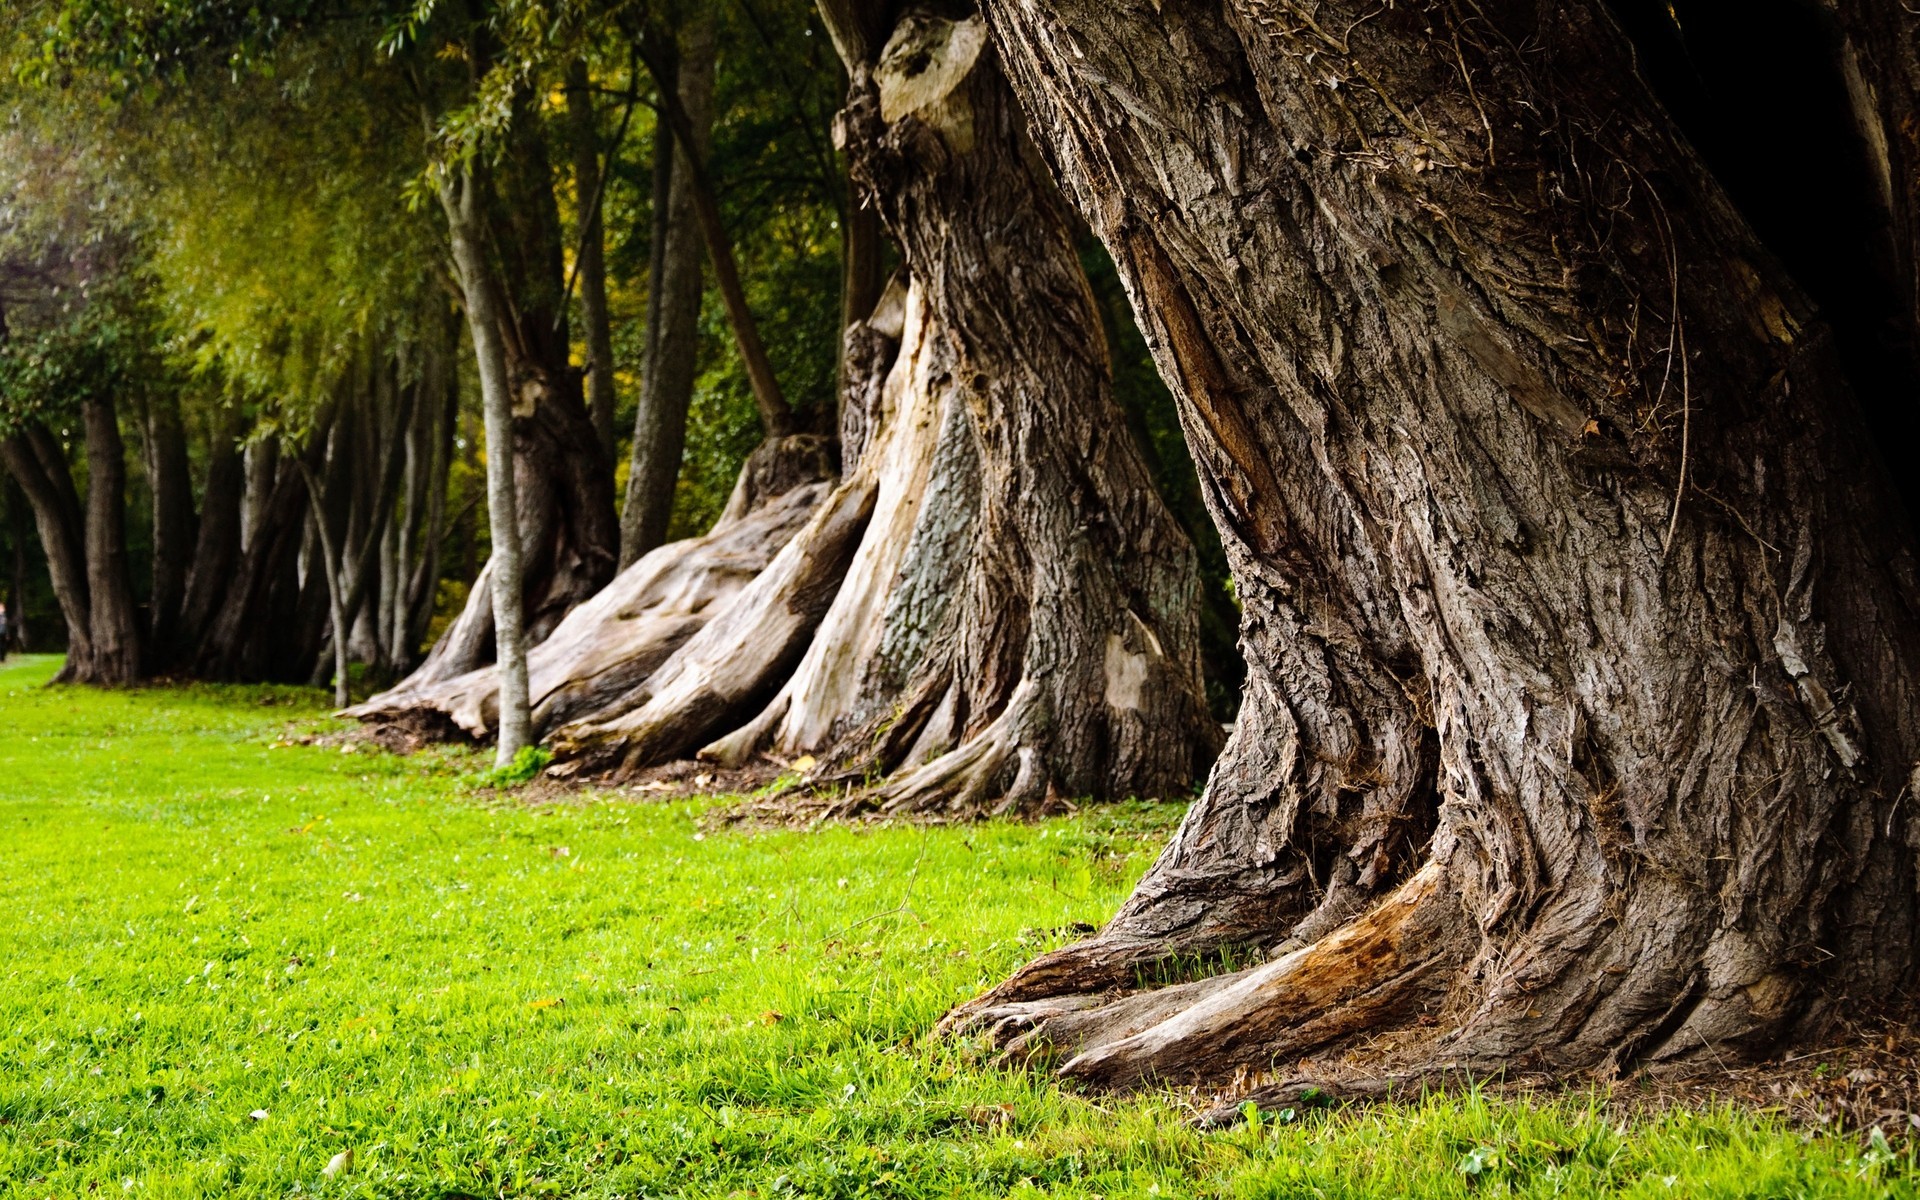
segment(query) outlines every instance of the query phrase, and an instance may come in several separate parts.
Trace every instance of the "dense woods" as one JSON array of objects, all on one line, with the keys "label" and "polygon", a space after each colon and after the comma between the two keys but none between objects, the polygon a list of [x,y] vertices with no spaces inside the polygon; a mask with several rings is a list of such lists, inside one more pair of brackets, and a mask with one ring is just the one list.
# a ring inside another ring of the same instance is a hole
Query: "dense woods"
[{"label": "dense woods", "polygon": [[943,1027],[1098,1087],[1265,1078],[1280,1096],[1334,1083],[1291,1064],[1344,1055],[1350,1091],[1470,1071],[1621,1072],[1659,1061],[1748,1059],[1823,1035],[1838,1015],[1911,1005],[1920,863],[1920,646],[1907,445],[1920,381],[1920,17],[1870,0],[1295,3],[1290,0],[772,0],[332,5],[324,0],[32,0],[0,17],[9,107],[0,139],[0,581],[26,640],[67,650],[62,682],[116,685],[163,678],[311,682],[387,740],[491,743],[502,766],[542,745],[558,779],[621,781],[675,762],[775,776],[808,815],[964,818],[1205,789],[1117,918],[950,1013]]}]

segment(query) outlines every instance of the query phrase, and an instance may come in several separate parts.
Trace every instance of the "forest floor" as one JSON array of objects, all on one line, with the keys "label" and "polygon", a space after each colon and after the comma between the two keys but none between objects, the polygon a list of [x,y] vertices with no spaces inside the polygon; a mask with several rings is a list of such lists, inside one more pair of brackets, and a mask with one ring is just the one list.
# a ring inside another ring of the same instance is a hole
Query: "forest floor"
[{"label": "forest floor", "polygon": [[716,801],[574,793],[544,804],[475,785],[484,760],[456,749],[399,757],[369,747],[311,742],[327,726],[320,694],[286,687],[100,691],[41,687],[57,664],[42,657],[0,667],[0,1197],[379,1196],[1091,1197],[1868,1196],[1920,1194],[1912,1139],[1798,1125],[1779,1112],[1715,1102],[1633,1106],[1614,1093],[1434,1096],[1402,1106],[1278,1113],[1228,1131],[1198,1133],[1188,1096],[1083,1097],[924,1037],[945,1009],[1114,909],[1179,819],[1177,805],[1098,806],[1047,823],[763,830],[713,822]]}]

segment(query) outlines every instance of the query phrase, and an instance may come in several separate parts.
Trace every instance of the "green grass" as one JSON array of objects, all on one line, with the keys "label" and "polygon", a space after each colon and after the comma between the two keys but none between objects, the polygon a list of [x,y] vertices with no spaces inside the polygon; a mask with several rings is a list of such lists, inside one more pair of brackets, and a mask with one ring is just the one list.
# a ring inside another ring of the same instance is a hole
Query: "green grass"
[{"label": "green grass", "polygon": [[[471,787],[485,761],[456,751],[401,758],[285,742],[290,724],[312,727],[323,698],[306,690],[215,688],[107,693],[40,687],[55,663],[37,658],[0,666],[0,1196],[975,1196],[979,1195],[1321,1197],[1580,1195],[1757,1197],[1914,1194],[1911,1154],[1878,1155],[1856,1137],[1805,1136],[1749,1113],[1672,1114],[1622,1126],[1595,1102],[1577,1097],[1534,1104],[1466,1097],[1198,1135],[1171,1097],[1087,1098],[987,1067],[922,1037],[942,1012],[1063,935],[1045,932],[1109,914],[1179,815],[1167,806],[1122,806],[1038,825],[702,834],[697,805],[612,802],[530,808]],[[328,1179],[322,1166],[350,1146],[353,1171]]]}]

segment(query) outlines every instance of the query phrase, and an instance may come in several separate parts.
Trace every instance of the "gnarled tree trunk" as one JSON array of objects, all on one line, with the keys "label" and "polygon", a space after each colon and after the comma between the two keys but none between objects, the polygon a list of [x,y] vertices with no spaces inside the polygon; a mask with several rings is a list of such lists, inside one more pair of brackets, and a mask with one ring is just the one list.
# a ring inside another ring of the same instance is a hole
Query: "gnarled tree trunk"
[{"label": "gnarled tree trunk", "polygon": [[[1201,800],[1120,913],[1097,937],[1041,958],[949,1021],[1068,1051],[1064,1074],[1103,1085],[1295,1071],[1304,1055],[1347,1052],[1387,1075],[1456,1066],[1568,1070],[1760,1052],[1817,1026],[1836,1006],[1888,1000],[1915,980],[1915,815],[1905,796],[1920,747],[1920,640],[1909,533],[1873,456],[1829,331],[1744,225],[1638,77],[1627,41],[1598,4],[1105,0],[984,0],[997,44],[1055,168],[1116,259],[1181,411],[1235,573],[1249,673],[1242,716]],[[1266,960],[1240,972],[1115,1000],[1147,962],[1249,946]]]},{"label": "gnarled tree trunk", "polygon": [[914,14],[897,24],[877,62],[854,62],[855,87],[841,129],[862,187],[901,244],[913,284],[893,291],[849,346],[876,349],[850,368],[863,444],[846,447],[849,475],[809,525],[736,603],[649,678],[636,707],[566,726],[554,738],[559,751],[633,768],[697,750],[730,764],[760,753],[820,756],[822,779],[892,778],[876,789],[861,789],[856,806],[969,813],[996,807],[1033,809],[1055,797],[1172,794],[1184,788],[1215,750],[1218,735],[1201,699],[1196,620],[1198,589],[1192,549],[1160,502],[1110,392],[1106,346],[1057,196],[1022,158],[1022,125],[977,22]]},{"label": "gnarled tree trunk", "polygon": [[[580,765],[626,771],[697,752],[728,763],[812,753],[822,762],[814,782],[862,782],[855,806],[970,814],[997,807],[1035,808],[1058,796],[1170,794],[1183,790],[1217,747],[1219,732],[1206,713],[1197,659],[1197,575],[1191,548],[1160,502],[1109,388],[1106,348],[1058,196],[1023,156],[1021,124],[977,22],[919,16],[902,23],[880,65],[863,60],[845,124],[860,180],[902,244],[912,280],[889,287],[871,316],[848,334],[845,476],[751,580],[742,580],[663,660],[654,627],[598,600],[575,615],[551,659],[555,750]],[[791,494],[798,438],[774,438],[747,465],[732,513],[744,493]],[[621,577],[620,593],[644,594],[676,555],[696,563],[729,535],[725,521],[708,539],[663,548]],[[469,730],[486,726],[486,686],[474,681],[428,705]],[[594,677],[597,663],[629,686],[617,694]]]}]

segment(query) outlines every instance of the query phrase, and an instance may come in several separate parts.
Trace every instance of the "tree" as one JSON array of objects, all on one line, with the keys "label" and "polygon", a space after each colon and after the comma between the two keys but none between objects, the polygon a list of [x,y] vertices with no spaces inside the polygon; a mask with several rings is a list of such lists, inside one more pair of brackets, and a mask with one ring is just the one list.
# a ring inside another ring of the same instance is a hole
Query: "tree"
[{"label": "tree", "polygon": [[715,50],[712,21],[699,19],[677,37],[670,56],[664,46],[656,55],[662,88],[674,88],[693,143],[692,150],[676,149],[676,137],[668,122],[658,122],[652,177],[652,214],[641,388],[632,432],[630,471],[622,514],[620,569],[665,542],[684,451],[687,416],[694,388],[704,252],[694,213],[690,154],[708,154],[714,111]]},{"label": "tree", "polygon": [[[1201,800],[1113,922],[1093,938],[1042,957],[948,1019],[1023,1051],[1060,1047],[1065,1075],[1105,1086],[1261,1072],[1298,1078],[1303,1057],[1349,1054],[1380,1080],[1458,1068],[1566,1071],[1759,1053],[1815,1029],[1841,1006],[1890,1001],[1915,979],[1915,817],[1906,797],[1920,749],[1920,656],[1909,527],[1874,451],[1831,330],[1756,238],[1635,68],[1634,48],[1599,4],[1153,3],[1149,0],[985,0],[995,39],[1048,158],[1117,262],[1181,408],[1244,606],[1249,677],[1239,722]],[[1146,965],[1235,947],[1250,949],[1257,965],[1154,990],[1132,990]]]},{"label": "tree", "polygon": [[[1063,207],[1022,155],[1022,126],[975,21],[917,19],[879,29],[850,59],[856,84],[841,127],[863,204],[876,208],[903,248],[906,270],[850,336],[838,487],[824,489],[823,439],[792,429],[762,402],[768,438],[748,463],[727,514],[707,537],[663,547],[640,559],[601,597],[577,610],[530,659],[535,723],[574,765],[626,771],[694,753],[735,765],[761,754],[819,757],[818,784],[856,784],[854,806],[959,812],[1042,807],[1062,796],[1168,794],[1182,790],[1218,744],[1199,679],[1194,552],[1159,500],[1110,390],[1108,352]],[[472,674],[431,693],[396,693],[355,710],[368,718],[432,721],[427,712],[484,735],[498,683]],[[707,182],[690,156],[711,259],[721,263]],[[669,98],[666,122],[687,126]]]}]

